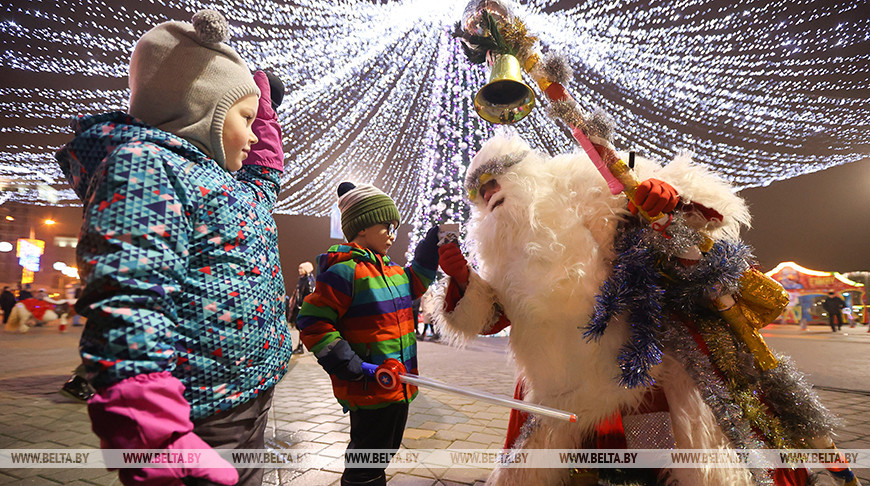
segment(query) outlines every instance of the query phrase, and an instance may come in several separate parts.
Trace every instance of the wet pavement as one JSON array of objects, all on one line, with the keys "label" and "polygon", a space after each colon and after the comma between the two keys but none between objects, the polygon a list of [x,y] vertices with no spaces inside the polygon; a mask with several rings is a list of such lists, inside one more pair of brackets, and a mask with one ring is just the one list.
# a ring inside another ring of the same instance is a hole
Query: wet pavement
[{"label": "wet pavement", "polygon": [[[98,441],[91,431],[85,405],[57,393],[78,362],[77,345],[80,327],[61,334],[54,325],[32,329],[28,334],[0,333],[0,449],[87,449],[98,448]],[[276,450],[316,450],[319,456],[333,459],[320,467],[304,470],[285,468],[267,470],[264,485],[337,486],[343,466],[342,455],[348,441],[349,420],[333,397],[328,377],[309,353],[293,356],[291,370],[277,387],[267,431],[267,446]],[[508,409],[440,391],[421,389],[420,396],[412,403],[403,442],[403,449],[487,449],[495,451],[502,447],[507,427]],[[513,394],[514,369],[506,352],[507,338],[480,338],[465,349],[458,349],[436,342],[426,341],[418,343],[419,367],[422,375],[452,384],[507,396]],[[870,449],[870,392],[817,384],[822,401],[844,420],[836,443],[843,449]],[[0,469],[0,484],[68,485],[119,484],[116,473],[98,469],[22,469]],[[393,464],[387,470],[390,486],[481,485],[489,474],[490,469],[405,467]],[[775,329],[775,339],[801,336],[797,327],[781,326]],[[870,470],[859,470],[858,474],[865,484],[870,484]],[[857,341],[870,343],[870,339],[860,336]]]}]

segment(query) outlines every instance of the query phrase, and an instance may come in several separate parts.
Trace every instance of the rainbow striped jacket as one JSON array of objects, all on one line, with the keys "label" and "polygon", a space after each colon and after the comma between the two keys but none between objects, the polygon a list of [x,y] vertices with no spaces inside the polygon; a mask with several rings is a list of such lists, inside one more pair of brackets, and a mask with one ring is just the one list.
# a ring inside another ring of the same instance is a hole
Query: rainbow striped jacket
[{"label": "rainbow striped jacket", "polygon": [[[352,352],[366,362],[380,364],[390,357],[401,361],[409,372],[417,374],[416,340],[412,302],[424,293],[434,278],[436,268],[426,268],[414,261],[406,268],[393,263],[386,257],[353,243],[332,246],[325,254],[318,255],[318,273],[314,292],[305,298],[297,322],[302,342],[317,358],[319,363],[328,370],[349,359],[345,354]],[[370,409],[380,408],[396,402],[411,402],[418,392],[416,386],[406,385],[389,392],[370,380],[347,381],[330,374],[335,396],[345,410]],[[351,346],[336,346],[340,340],[345,340]]]}]

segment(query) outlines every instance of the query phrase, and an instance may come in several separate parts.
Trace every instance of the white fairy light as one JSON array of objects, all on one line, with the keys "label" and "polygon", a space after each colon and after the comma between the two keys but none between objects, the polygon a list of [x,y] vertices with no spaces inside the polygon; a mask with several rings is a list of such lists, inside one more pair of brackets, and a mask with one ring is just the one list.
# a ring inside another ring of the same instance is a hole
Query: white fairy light
[{"label": "white fairy light", "polygon": [[[196,2],[181,1],[31,0],[4,5],[0,22],[4,84],[0,89],[0,179],[4,199],[47,205],[46,181],[56,189],[57,205],[79,204],[54,161],[53,153],[71,137],[68,119],[73,115],[124,109],[129,92],[126,85],[127,63],[137,38],[160,21],[184,19],[200,8],[215,8],[229,17],[233,33],[231,43],[253,68],[269,68],[285,81],[288,90],[278,115],[284,131],[286,169],[276,210],[281,213],[328,216],[340,181],[373,182],[394,196],[415,240],[431,223],[461,221],[468,214],[461,181],[472,154],[494,130],[474,114],[470,98],[486,81],[486,70],[467,61],[450,33],[468,0],[410,0],[383,4],[366,0],[277,2],[273,0]],[[615,146],[666,162],[680,151],[694,152],[696,160],[721,173],[739,188],[758,186],[866,158],[870,139],[865,120],[870,116],[870,33],[866,0],[835,1],[783,0],[737,4],[708,0],[671,0],[655,2],[568,2],[553,0],[529,0],[513,7],[545,50],[559,51],[568,58],[576,74],[567,87],[584,108],[602,107],[616,120]],[[564,131],[537,109],[515,127],[533,146],[552,154],[574,148]]]}]

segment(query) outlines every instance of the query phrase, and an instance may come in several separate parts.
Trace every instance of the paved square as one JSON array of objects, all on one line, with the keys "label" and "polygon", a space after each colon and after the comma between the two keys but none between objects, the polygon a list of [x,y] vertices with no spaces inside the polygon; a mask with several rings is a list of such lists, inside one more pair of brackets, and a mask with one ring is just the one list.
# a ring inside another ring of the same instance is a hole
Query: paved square
[{"label": "paved square", "polygon": [[[74,448],[78,449],[99,448],[98,440],[92,432],[84,404],[71,401],[57,393],[77,363],[78,327],[63,335],[52,326],[33,329],[28,335],[0,333],[0,368],[3,372],[0,382],[0,448]],[[342,455],[348,441],[349,421],[332,395],[329,379],[310,353],[293,357],[291,370],[277,387],[267,429],[267,445],[277,450],[314,449],[327,463],[318,469],[300,470],[285,468],[267,470],[265,485],[337,486],[343,466]],[[418,399],[413,401],[402,449],[501,449],[506,431],[509,409],[438,391],[422,389]],[[505,338],[480,338],[468,349],[457,349],[435,342],[418,343],[421,375],[458,385],[511,397],[514,386],[514,368],[505,352]],[[837,444],[843,448],[870,450],[870,394],[820,388],[819,393],[824,403],[843,419]],[[22,468],[0,470],[0,484],[67,485],[104,485],[119,484],[116,473],[98,469],[47,469]],[[387,471],[391,486],[480,486],[489,474],[489,469],[408,467],[392,463]],[[870,483],[870,470],[859,470],[859,475],[866,484]]]}]

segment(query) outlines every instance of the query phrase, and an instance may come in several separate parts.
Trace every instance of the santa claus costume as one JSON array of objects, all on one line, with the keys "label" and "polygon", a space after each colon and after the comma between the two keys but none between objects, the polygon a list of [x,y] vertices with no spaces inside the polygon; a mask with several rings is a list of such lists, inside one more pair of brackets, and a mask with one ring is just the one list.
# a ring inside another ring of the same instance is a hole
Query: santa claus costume
[{"label": "santa claus costume", "polygon": [[[578,423],[569,424],[544,417],[521,418],[514,413],[512,423],[523,423],[518,437],[509,439],[515,449],[631,448],[636,449],[742,449],[828,447],[834,420],[787,358],[780,356],[774,369],[759,370],[750,346],[736,338],[709,303],[720,296],[741,293],[741,277],[751,270],[752,256],[737,235],[750,219],[746,205],[721,178],[681,156],[663,167],[641,158],[634,168],[640,180],[656,179],[675,189],[680,199],[666,228],[654,229],[631,214],[622,195],[613,195],[584,152],[550,157],[536,152],[517,136],[502,133],[486,143],[472,161],[465,180],[472,208],[465,246],[475,266],[466,266],[456,247],[442,255],[442,267],[450,277],[436,290],[434,318],[442,333],[460,344],[511,323],[510,350],[517,364],[524,400],[578,414]],[[805,471],[706,467],[693,469],[648,470],[499,468],[489,477],[488,485],[620,484],[742,485],[747,484],[806,484]],[[678,257],[688,248],[703,244],[698,235],[708,235],[713,243],[697,261],[687,263]]]}]

